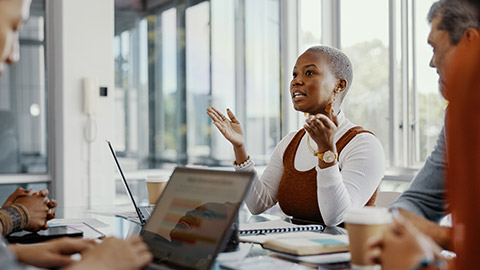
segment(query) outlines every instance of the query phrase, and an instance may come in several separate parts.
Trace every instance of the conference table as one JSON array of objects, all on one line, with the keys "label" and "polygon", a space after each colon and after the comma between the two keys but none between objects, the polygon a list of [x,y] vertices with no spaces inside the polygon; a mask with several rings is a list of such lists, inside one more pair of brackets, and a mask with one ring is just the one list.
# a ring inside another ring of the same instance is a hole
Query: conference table
[{"label": "conference table", "polygon": [[[139,234],[141,230],[140,224],[124,217],[128,215],[134,215],[134,208],[130,205],[121,205],[119,206],[114,206],[96,207],[88,210],[84,207],[72,207],[64,208],[59,206],[56,210],[56,218],[50,222],[54,224],[60,223],[73,224],[76,222],[84,222],[89,223],[90,227],[95,230],[100,234],[107,236],[112,236],[120,238],[126,238],[131,235]],[[300,261],[290,258],[286,258],[272,251],[263,248],[258,244],[251,244],[247,257],[264,256],[268,256],[287,261],[297,263],[312,269],[351,269],[348,262],[321,264],[313,264]],[[287,221],[291,220],[287,217],[278,213],[272,214],[251,215],[245,206],[240,208],[239,215],[239,223],[253,223],[281,219]],[[332,234],[346,234],[345,229],[338,227],[327,227],[324,232]],[[213,269],[220,269],[218,262]]]}]

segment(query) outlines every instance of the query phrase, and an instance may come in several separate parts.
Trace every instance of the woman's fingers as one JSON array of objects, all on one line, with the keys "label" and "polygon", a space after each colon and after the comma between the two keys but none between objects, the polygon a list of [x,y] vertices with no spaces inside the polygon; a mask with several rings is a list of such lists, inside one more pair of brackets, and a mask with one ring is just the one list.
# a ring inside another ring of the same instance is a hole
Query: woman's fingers
[{"label": "woman's fingers", "polygon": [[228,120],[224,115],[214,108],[212,106],[211,108],[207,108],[207,114],[211,117],[214,122],[223,122],[227,120]]},{"label": "woman's fingers", "polygon": [[218,118],[224,121],[225,120],[227,120],[227,118],[220,112],[216,109],[212,107],[210,108],[214,111]]},{"label": "woman's fingers", "polygon": [[236,118],[232,111],[231,110],[227,108],[227,112],[228,116],[233,123],[237,123],[239,122]]},{"label": "woman's fingers", "polygon": [[214,122],[220,122],[221,120],[221,119],[215,111],[210,108],[208,108],[207,111],[207,113],[211,118]]},{"label": "woman's fingers", "polygon": [[324,119],[316,117],[311,118],[313,119],[308,119],[306,124],[309,126],[312,131],[323,130],[328,129],[331,127],[328,122],[327,123]]},{"label": "woman's fingers", "polygon": [[335,123],[329,118],[326,116],[322,114],[317,114],[316,117],[317,120],[318,118],[318,121],[322,122],[324,126],[330,128],[330,129],[336,127]]}]

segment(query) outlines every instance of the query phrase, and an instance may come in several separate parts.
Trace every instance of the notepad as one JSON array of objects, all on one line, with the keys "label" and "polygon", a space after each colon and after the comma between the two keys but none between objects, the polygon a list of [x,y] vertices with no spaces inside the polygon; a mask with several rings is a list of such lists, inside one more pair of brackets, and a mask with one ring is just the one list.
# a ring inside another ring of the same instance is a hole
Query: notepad
[{"label": "notepad", "polygon": [[269,239],[278,238],[284,238],[311,237],[315,236],[324,229],[324,226],[315,224],[313,225],[298,225],[294,224],[281,220],[274,220],[276,221],[271,221],[248,224],[240,224],[239,237],[240,235],[240,241],[245,242],[262,243]]},{"label": "notepad", "polygon": [[285,238],[269,239],[263,243],[263,247],[269,249],[290,254],[299,256],[308,255],[312,255],[329,253],[344,252],[349,250],[348,236],[344,235],[316,234],[318,235],[312,237],[296,238],[295,239],[289,238]]}]

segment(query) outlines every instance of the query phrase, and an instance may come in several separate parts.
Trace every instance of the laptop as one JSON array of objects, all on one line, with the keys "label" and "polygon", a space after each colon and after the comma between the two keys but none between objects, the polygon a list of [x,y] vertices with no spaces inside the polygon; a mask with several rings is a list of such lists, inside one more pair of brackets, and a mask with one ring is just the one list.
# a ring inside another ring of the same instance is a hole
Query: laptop
[{"label": "laptop", "polygon": [[152,253],[154,258],[148,269],[191,269],[202,270],[211,269],[219,252],[223,250],[231,235],[233,222],[254,178],[254,172],[244,172],[224,171],[194,168],[184,168],[176,167],[170,179],[158,201],[152,214],[140,233]]},{"label": "laptop", "polygon": [[[120,174],[125,187],[126,187],[127,193],[129,196],[133,204],[138,217],[139,223],[142,225],[146,224],[146,222],[149,218],[154,208],[154,206],[139,206],[136,202],[134,197],[130,189],[123,172],[115,152],[110,142],[107,140],[108,145],[111,152],[115,161],[116,166]],[[134,221],[136,220],[134,219],[130,219]]]}]

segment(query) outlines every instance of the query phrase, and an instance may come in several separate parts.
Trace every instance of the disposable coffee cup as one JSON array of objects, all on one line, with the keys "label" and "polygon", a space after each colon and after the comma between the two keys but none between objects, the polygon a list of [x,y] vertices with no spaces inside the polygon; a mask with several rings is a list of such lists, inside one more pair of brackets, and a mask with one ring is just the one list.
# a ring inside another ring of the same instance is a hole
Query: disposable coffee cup
[{"label": "disposable coffee cup", "polygon": [[160,176],[161,175],[158,175],[154,176],[147,176],[146,181],[147,185],[147,189],[149,198],[149,202],[151,205],[155,205],[158,199],[162,193],[169,179],[169,177],[164,175]]},{"label": "disposable coffee cup", "polygon": [[345,223],[349,238],[351,258],[351,265],[352,269],[365,270],[381,269],[379,265],[375,265],[368,261],[366,254],[368,250],[368,240],[372,237],[381,237],[384,233],[388,226],[392,221],[391,213],[386,208],[372,207],[364,207],[362,208],[355,208],[348,211],[344,217]]}]

